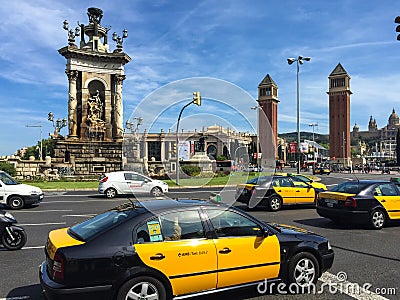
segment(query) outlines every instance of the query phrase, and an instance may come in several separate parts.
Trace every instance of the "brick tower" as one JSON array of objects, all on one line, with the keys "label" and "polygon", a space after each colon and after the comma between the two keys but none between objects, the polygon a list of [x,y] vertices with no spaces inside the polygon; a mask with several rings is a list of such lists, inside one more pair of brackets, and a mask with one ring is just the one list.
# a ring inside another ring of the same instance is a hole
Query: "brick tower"
[{"label": "brick tower", "polygon": [[331,158],[335,157],[346,166],[349,165],[351,156],[350,151],[350,96],[352,93],[350,90],[350,77],[340,63],[339,63],[329,76],[329,90],[327,93],[329,96],[329,114],[330,154]]},{"label": "brick tower", "polygon": [[275,160],[277,153],[278,123],[278,87],[269,74],[268,73],[258,86],[258,104],[262,111],[258,110],[258,117],[259,138],[260,150],[263,156],[263,165],[265,159],[271,160]]}]

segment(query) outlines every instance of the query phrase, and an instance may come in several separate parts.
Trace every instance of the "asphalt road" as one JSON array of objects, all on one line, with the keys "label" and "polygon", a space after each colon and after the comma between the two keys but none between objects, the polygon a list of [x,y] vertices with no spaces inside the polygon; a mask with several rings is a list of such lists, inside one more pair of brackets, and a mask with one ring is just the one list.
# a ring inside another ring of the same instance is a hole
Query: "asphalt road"
[{"label": "asphalt road", "polygon": [[[255,287],[241,289],[237,291],[193,298],[199,300],[224,299],[240,300],[251,299],[380,299],[400,299],[400,289],[399,283],[400,257],[400,223],[394,223],[379,231],[376,231],[354,226],[340,226],[318,216],[313,207],[303,207],[286,207],[282,210],[274,213],[257,209],[248,212],[265,221],[288,224],[304,228],[325,236],[329,238],[336,254],[333,267],[323,277],[319,282],[319,288],[324,286],[322,295],[317,291],[316,295],[303,294],[297,295],[282,295],[283,291],[275,290],[271,293],[261,294]],[[11,212],[26,230],[28,235],[28,241],[25,247],[19,251],[8,251],[0,247],[0,300],[8,299],[12,300],[23,299],[44,299],[41,293],[38,276],[38,266],[44,259],[44,245],[49,231],[57,228],[69,226],[83,220],[88,217],[115,206],[127,200],[126,198],[108,199],[98,196],[94,190],[84,192],[50,192],[45,194],[45,200],[38,206],[27,209]],[[171,190],[170,197],[208,198],[211,192],[217,192],[217,187],[208,190],[189,189]],[[355,179],[354,174],[334,174],[320,176],[322,180],[328,187],[348,179]],[[394,175],[355,174],[358,178],[387,178]],[[231,187],[224,190],[223,201],[227,201],[235,190]],[[358,291],[355,283],[368,289]],[[338,281],[336,274],[343,280],[345,275],[345,281]],[[366,295],[369,290],[375,294]],[[262,292],[263,286],[258,288]]]}]

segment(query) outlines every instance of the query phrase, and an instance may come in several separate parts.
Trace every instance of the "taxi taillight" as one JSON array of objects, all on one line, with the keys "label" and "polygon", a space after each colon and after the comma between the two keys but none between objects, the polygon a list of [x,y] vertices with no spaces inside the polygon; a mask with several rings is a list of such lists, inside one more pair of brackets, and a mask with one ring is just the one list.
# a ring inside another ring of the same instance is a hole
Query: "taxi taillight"
[{"label": "taxi taillight", "polygon": [[60,282],[64,280],[64,260],[63,256],[59,253],[56,253],[54,257],[52,269],[52,276],[55,282]]},{"label": "taxi taillight", "polygon": [[104,177],[99,181],[103,183],[107,182],[108,178],[106,175],[105,177]]},{"label": "taxi taillight", "polygon": [[355,198],[351,197],[348,197],[345,201],[344,206],[347,207],[357,207],[357,203]]}]

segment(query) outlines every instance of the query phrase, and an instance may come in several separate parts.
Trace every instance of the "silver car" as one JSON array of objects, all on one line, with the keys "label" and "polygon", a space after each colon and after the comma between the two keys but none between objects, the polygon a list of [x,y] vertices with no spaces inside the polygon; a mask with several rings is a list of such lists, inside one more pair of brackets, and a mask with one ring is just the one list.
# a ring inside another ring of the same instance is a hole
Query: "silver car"
[{"label": "silver car", "polygon": [[130,171],[118,171],[116,172],[106,173],[100,180],[98,188],[98,192],[105,195],[108,198],[113,198],[118,195],[137,194],[150,194],[151,196],[158,197],[168,192],[168,186],[166,182],[159,180],[155,180],[142,174],[136,172]]}]

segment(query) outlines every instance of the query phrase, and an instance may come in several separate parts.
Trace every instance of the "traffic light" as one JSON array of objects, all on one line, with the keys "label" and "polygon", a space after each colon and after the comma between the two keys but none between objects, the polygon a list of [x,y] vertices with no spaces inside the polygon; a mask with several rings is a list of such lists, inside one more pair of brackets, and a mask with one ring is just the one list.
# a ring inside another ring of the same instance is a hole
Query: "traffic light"
[{"label": "traffic light", "polygon": [[200,93],[198,90],[197,92],[193,92],[193,103],[199,106],[201,106],[201,98]]},{"label": "traffic light", "polygon": [[[400,16],[397,16],[395,19],[395,23],[400,24]],[[400,33],[400,25],[397,25],[396,30],[396,32]],[[397,35],[397,40],[399,40],[400,42],[400,34]]]},{"label": "traffic light", "polygon": [[172,153],[176,154],[177,152],[177,146],[175,142],[173,145]]}]

